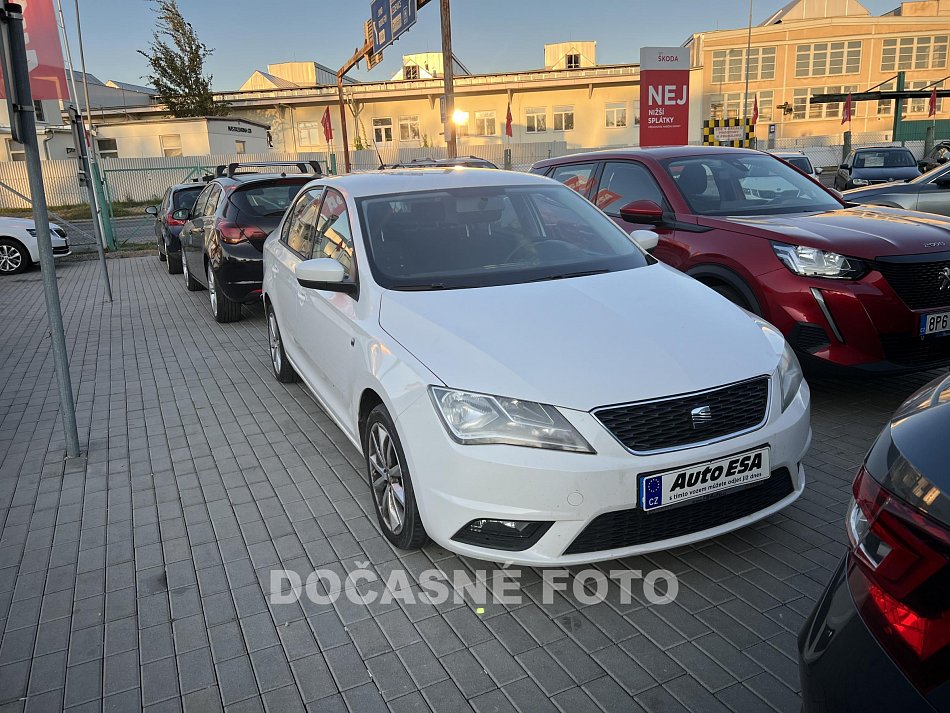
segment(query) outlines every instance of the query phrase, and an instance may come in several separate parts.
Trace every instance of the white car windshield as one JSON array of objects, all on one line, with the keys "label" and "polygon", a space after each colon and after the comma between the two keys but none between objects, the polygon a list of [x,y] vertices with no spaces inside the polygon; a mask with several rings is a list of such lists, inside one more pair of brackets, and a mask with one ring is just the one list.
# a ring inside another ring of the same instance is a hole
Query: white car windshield
[{"label": "white car windshield", "polygon": [[640,267],[654,262],[618,226],[578,194],[563,185],[476,187],[396,194],[358,200],[369,260],[377,283],[386,288],[402,290],[446,289],[490,286],[575,277]]},{"label": "white car windshield", "polygon": [[664,162],[664,166],[695,215],[728,216],[768,215],[835,210],[844,206],[813,180],[803,175],[775,157],[763,154],[735,154],[713,154],[671,159]]}]

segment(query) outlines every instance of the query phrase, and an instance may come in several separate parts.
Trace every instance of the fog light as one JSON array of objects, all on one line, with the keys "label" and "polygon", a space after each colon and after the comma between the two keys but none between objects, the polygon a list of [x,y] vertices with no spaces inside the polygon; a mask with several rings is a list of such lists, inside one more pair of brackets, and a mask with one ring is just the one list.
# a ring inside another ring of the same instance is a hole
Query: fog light
[{"label": "fog light", "polygon": [[476,519],[467,524],[456,533],[452,539],[458,542],[487,548],[511,551],[519,551],[527,549],[536,543],[550,527],[554,523],[541,521],[525,521],[482,519]]}]

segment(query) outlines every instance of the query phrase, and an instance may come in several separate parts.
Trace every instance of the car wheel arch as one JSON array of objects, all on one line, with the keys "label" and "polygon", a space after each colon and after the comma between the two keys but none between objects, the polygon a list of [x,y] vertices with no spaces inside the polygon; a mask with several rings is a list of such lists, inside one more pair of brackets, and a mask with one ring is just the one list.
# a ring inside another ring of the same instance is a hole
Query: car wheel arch
[{"label": "car wheel arch", "polygon": [[722,285],[735,291],[746,301],[748,310],[764,317],[760,301],[754,291],[743,277],[731,269],[720,265],[707,265],[699,265],[687,270],[687,274],[702,283],[710,287]]},{"label": "car wheel arch", "polygon": [[367,387],[361,393],[357,412],[358,416],[357,421],[357,429],[361,444],[365,435],[365,429],[370,414],[379,404],[389,409],[382,397],[375,389]]},{"label": "car wheel arch", "polygon": [[35,261],[33,254],[23,240],[14,236],[8,235],[0,235],[0,240],[10,242],[23,251],[27,257],[31,258],[31,261]]}]

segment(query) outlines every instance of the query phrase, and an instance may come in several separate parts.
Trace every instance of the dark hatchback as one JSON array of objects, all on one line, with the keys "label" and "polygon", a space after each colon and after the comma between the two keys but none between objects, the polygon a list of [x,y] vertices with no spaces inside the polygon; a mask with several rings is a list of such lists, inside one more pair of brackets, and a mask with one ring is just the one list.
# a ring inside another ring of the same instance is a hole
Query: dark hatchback
[{"label": "dark hatchback", "polygon": [[851,151],[836,173],[833,186],[840,191],[858,187],[911,179],[918,176],[921,172],[913,155],[907,148],[895,147],[874,147],[862,148]]},{"label": "dark hatchback", "polygon": [[904,713],[950,711],[950,467],[950,376],[945,375],[910,397],[892,418],[872,448],[853,485],[853,497],[845,521],[850,546],[798,638],[804,713],[832,713],[848,711],[900,711]]},{"label": "dark hatchback", "polygon": [[245,167],[275,167],[286,165],[281,163],[233,165],[216,169],[218,176],[207,184],[190,211],[176,211],[172,217],[186,220],[180,234],[183,259],[183,270],[188,291],[208,289],[212,311],[217,322],[231,322],[241,319],[241,305],[255,302],[261,295],[263,276],[263,244],[268,235],[279,223],[286,209],[303,186],[315,177],[314,173],[302,173],[309,168],[304,164],[286,164],[298,167],[302,174],[240,172]]},{"label": "dark hatchback", "polygon": [[180,274],[182,270],[181,248],[179,237],[184,220],[174,218],[172,213],[184,209],[191,210],[198,196],[204,188],[204,184],[194,183],[172,185],[166,192],[159,205],[147,207],[145,212],[155,218],[154,225],[160,261],[165,262],[169,274]]}]

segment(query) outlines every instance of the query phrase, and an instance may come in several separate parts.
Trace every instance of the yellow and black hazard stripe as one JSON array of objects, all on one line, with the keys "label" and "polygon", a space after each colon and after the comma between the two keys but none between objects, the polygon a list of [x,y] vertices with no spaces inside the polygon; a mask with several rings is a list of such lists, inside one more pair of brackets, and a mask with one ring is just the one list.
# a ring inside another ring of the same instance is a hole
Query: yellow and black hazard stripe
[{"label": "yellow and black hazard stripe", "polygon": [[[728,118],[726,119],[716,119],[708,120],[703,123],[703,145],[714,146],[724,146],[738,148],[751,148],[754,137],[754,126],[749,119]],[[717,136],[716,128],[736,128],[741,127],[741,138],[724,140]]]}]

